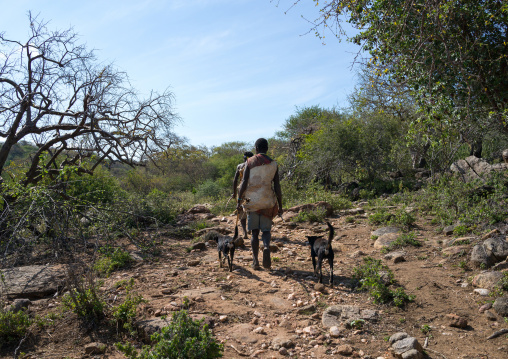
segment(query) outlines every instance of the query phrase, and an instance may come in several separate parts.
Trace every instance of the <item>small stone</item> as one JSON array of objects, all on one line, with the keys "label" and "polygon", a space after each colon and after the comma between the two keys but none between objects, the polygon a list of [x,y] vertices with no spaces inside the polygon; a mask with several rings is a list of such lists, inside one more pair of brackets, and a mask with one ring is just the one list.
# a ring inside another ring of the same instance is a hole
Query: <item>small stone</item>
[{"label": "small stone", "polygon": [[326,287],[321,283],[317,283],[314,285],[314,289],[319,292],[323,292],[326,291]]},{"label": "small stone", "polygon": [[487,303],[483,305],[479,308],[479,312],[482,313],[491,308],[492,308],[492,303]]},{"label": "small stone", "polygon": [[485,315],[488,320],[495,321],[498,319],[496,315],[497,314],[495,314],[491,311],[490,310],[486,310],[485,313]]},{"label": "small stone", "polygon": [[285,347],[281,347],[278,351],[280,355],[286,356],[288,355],[288,351]]},{"label": "small stone", "polygon": [[299,307],[303,306],[303,301],[299,300],[296,302],[296,306]]},{"label": "small stone", "polygon": [[488,289],[478,288],[476,289],[474,289],[473,292],[478,294],[482,296],[488,296],[490,292]]},{"label": "small stone", "polygon": [[228,318],[228,316],[226,315],[223,315],[219,316],[219,321],[222,322],[226,322]]},{"label": "small stone", "polygon": [[256,317],[260,317],[258,318],[262,317],[262,314],[260,312],[256,311],[253,313]]},{"label": "small stone", "polygon": [[311,336],[315,336],[319,334],[320,333],[318,328],[315,326],[310,326],[303,328],[302,332]]},{"label": "small stone", "polygon": [[293,300],[295,297],[295,293],[290,293],[287,298],[289,300]]},{"label": "small stone", "polygon": [[102,343],[97,342],[93,342],[86,345],[85,346],[85,353],[88,354],[101,354],[105,353],[106,349],[106,345]]},{"label": "small stone", "polygon": [[200,264],[200,260],[192,260],[188,262],[187,261],[187,266],[191,267],[194,266],[198,266]]},{"label": "small stone", "polygon": [[331,337],[336,338],[340,337],[342,333],[341,332],[340,328],[337,326],[332,326],[329,330],[330,335]]},{"label": "small stone", "polygon": [[468,323],[466,318],[453,314],[448,314],[447,317],[451,320],[449,324],[450,327],[455,327],[460,328],[462,329],[467,327]]},{"label": "small stone", "polygon": [[346,344],[347,345],[342,345],[337,347],[336,350],[337,353],[341,355],[349,356],[353,354],[353,349],[350,345]]},{"label": "small stone", "polygon": [[253,332],[257,334],[266,334],[266,332],[264,328],[263,327],[259,327],[253,330]]}]

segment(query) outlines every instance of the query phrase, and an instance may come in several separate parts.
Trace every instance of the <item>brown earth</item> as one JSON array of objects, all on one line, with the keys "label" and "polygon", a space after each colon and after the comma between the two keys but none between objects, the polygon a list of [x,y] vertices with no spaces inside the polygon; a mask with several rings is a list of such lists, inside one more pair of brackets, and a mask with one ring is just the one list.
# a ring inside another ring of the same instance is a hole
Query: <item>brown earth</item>
[{"label": "brown earth", "polygon": [[[346,223],[346,216],[329,219],[337,231],[333,246],[335,250],[335,289],[328,286],[328,265],[324,266],[325,293],[316,292],[306,235],[326,234],[326,225],[307,223],[296,226],[278,220],[274,227],[272,241],[278,248],[273,254],[272,271],[251,269],[252,256],[248,247],[237,249],[232,273],[218,266],[216,249],[209,246],[206,250],[187,252],[192,240],[163,237],[161,256],[140,262],[128,269],[115,272],[103,282],[102,288],[109,305],[117,304],[126,293],[114,285],[120,280],[134,278],[136,291],[149,301],[139,313],[140,319],[156,318],[181,308],[185,297],[190,300],[189,312],[196,318],[206,318],[214,323],[213,334],[225,345],[224,358],[237,358],[254,355],[259,358],[283,358],[273,344],[291,340],[287,352],[297,358],[328,358],[343,357],[339,352],[346,353],[348,344],[354,351],[348,357],[365,358],[391,357],[387,338],[397,332],[403,331],[416,338],[422,346],[427,341],[426,352],[430,358],[508,358],[508,336],[504,335],[487,341],[488,336],[508,325],[500,316],[489,318],[478,310],[481,305],[493,301],[492,297],[482,297],[472,291],[471,278],[481,270],[463,269],[474,242],[452,255],[442,254],[442,242],[451,237],[437,233],[429,218],[420,218],[415,229],[423,246],[403,248],[405,261],[395,263],[374,247],[371,232],[376,229],[368,224],[367,213],[354,216],[354,223]],[[52,311],[59,316],[52,325],[37,329],[21,346],[18,352],[24,352],[24,358],[123,358],[113,345],[119,339],[113,335],[114,329],[80,323],[74,314],[60,310],[61,296],[32,302],[31,312],[43,316]],[[408,294],[415,295],[415,300],[402,309],[390,305],[374,305],[368,293],[353,291],[350,286],[354,268],[362,263],[365,256],[381,259],[393,271],[396,281]],[[345,322],[340,328],[340,336],[334,339],[321,324],[321,315],[327,306],[345,304],[379,311],[378,319],[365,322],[362,328],[349,328]],[[99,355],[85,354],[85,346],[93,341],[107,344],[106,353]],[[450,326],[449,314],[455,314],[468,320],[464,329]],[[230,217],[219,225],[233,229],[235,217]],[[3,350],[2,357],[12,357],[15,347]],[[315,312],[311,309],[298,314],[300,308],[314,303]],[[254,333],[255,329],[261,327],[264,334]],[[430,331],[424,333],[422,327]]]}]

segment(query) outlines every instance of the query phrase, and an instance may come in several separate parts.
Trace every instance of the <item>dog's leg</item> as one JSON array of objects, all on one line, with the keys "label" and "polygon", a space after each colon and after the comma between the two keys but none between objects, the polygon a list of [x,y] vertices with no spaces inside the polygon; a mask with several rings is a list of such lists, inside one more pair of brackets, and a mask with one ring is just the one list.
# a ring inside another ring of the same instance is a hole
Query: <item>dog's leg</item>
[{"label": "dog's leg", "polygon": [[222,268],[222,260],[221,251],[218,252],[219,260],[219,268]]},{"label": "dog's leg", "polygon": [[318,258],[316,270],[316,274],[318,274],[319,271],[318,279],[318,283],[322,283],[322,265],[324,258],[324,254],[321,250],[319,254],[318,253]]},{"label": "dog's leg", "polygon": [[232,261],[230,259],[230,255],[225,256],[227,257],[228,264],[228,268],[231,273],[232,271]]},{"label": "dog's leg", "polygon": [[333,288],[334,284],[333,267],[333,258],[328,258],[330,269],[330,287]]},{"label": "dog's leg", "polygon": [[232,272],[233,268],[233,263],[235,248],[233,247],[230,251],[231,262],[230,267],[230,272]]}]

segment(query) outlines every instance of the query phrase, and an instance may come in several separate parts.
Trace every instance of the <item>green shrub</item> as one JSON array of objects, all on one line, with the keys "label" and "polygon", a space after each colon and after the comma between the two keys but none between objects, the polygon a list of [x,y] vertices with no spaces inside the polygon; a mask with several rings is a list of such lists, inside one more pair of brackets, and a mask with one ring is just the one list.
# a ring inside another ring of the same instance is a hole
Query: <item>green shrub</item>
[{"label": "green shrub", "polygon": [[75,313],[81,318],[86,319],[101,319],[105,317],[106,303],[101,297],[98,291],[98,285],[91,286],[87,284],[72,288],[63,298],[62,303],[63,307],[70,310]]},{"label": "green shrub", "polygon": [[406,303],[414,300],[414,296],[407,295],[402,288],[398,288],[395,290],[391,290],[388,286],[394,283],[394,278],[393,274],[389,268],[381,263],[381,260],[377,260],[367,256],[364,260],[365,264],[356,267],[353,271],[353,279],[357,280],[360,285],[358,289],[368,291],[375,304],[381,303],[393,303],[396,307],[403,307]]},{"label": "green shrub", "polygon": [[453,234],[457,237],[467,234],[469,230],[467,226],[463,225],[459,225],[455,227],[453,231]]},{"label": "green shrub", "polygon": [[129,252],[125,251],[121,248],[117,248],[113,251],[109,248],[105,250],[103,254],[99,256],[98,260],[94,263],[94,269],[101,275],[108,276],[114,271],[125,267],[132,262],[132,258]]},{"label": "green shrub", "polygon": [[386,224],[395,216],[383,209],[379,211],[371,215],[370,215],[368,220],[370,225],[377,225]]},{"label": "green shrub", "polygon": [[23,310],[19,311],[15,313],[11,311],[2,309],[4,304],[0,303],[0,348],[5,344],[9,344],[20,339],[24,337],[28,329],[31,324],[31,321],[27,313]]},{"label": "green shrub", "polygon": [[217,199],[225,194],[225,189],[217,183],[212,180],[206,180],[206,181],[199,185],[196,189],[196,195],[200,198],[204,198],[209,197],[215,199]]},{"label": "green shrub", "polygon": [[209,359],[222,357],[223,345],[217,342],[208,328],[208,325],[203,323],[203,320],[195,321],[188,315],[187,311],[184,310],[174,313],[170,324],[162,329],[160,333],[155,333],[151,338],[154,346],[145,346],[139,354],[131,344],[116,344],[117,348],[126,355],[130,359],[196,359],[200,358]]},{"label": "green shrub", "polygon": [[416,240],[416,233],[412,232],[408,233],[404,233],[398,236],[396,240],[389,245],[388,247],[384,247],[382,251],[384,253],[397,249],[402,248],[408,246],[412,246],[419,247],[423,245],[420,241]]},{"label": "green shrub", "polygon": [[130,335],[134,335],[136,332],[133,325],[134,321],[135,321],[137,309],[140,304],[147,301],[139,294],[131,293],[132,286],[134,281],[131,279],[130,283],[126,287],[127,294],[125,300],[117,306],[112,309],[112,313],[113,321],[119,329],[127,331]]},{"label": "green shrub", "polygon": [[326,216],[326,211],[323,207],[319,207],[312,210],[304,210],[299,212],[297,216],[293,217],[292,220],[294,222],[323,222]]}]

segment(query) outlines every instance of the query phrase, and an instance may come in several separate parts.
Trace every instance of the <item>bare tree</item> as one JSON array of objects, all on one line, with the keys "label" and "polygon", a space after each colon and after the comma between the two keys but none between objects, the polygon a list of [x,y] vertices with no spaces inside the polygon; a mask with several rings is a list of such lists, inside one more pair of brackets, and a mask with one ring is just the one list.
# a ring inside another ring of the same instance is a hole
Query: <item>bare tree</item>
[{"label": "bare tree", "polygon": [[[57,175],[66,165],[75,165],[80,173],[92,173],[98,164],[107,159],[132,165],[150,158],[162,149],[167,149],[177,137],[171,132],[178,118],[172,110],[172,94],[167,90],[161,94],[151,93],[148,98],[142,99],[130,85],[126,74],[117,70],[113,65],[99,62],[94,53],[79,43],[77,35],[72,28],[64,31],[50,31],[46,23],[29,14],[30,26],[30,37],[24,42],[8,39],[4,33],[0,33],[0,139],[4,139],[0,149],[0,175],[4,174],[8,155],[15,144],[23,140],[33,142],[38,148],[27,169],[24,184],[36,183],[44,172],[52,176]],[[44,152],[50,154],[42,160]]]}]

